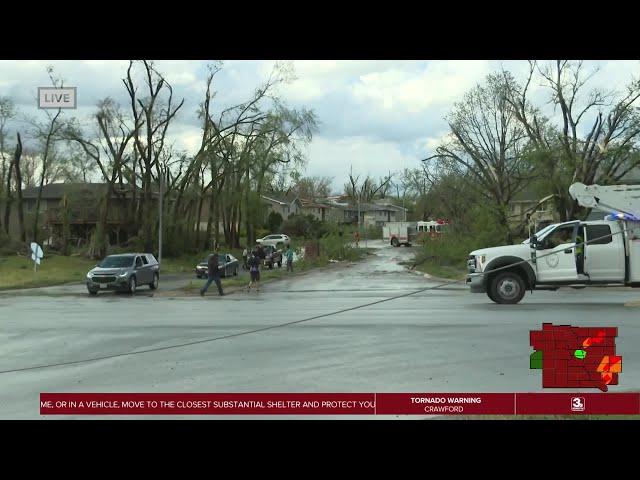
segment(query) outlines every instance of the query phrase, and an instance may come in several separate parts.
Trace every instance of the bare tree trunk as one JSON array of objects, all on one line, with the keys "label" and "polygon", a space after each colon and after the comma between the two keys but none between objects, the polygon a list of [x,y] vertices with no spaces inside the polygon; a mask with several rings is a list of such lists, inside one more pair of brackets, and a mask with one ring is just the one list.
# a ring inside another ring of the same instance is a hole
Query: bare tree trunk
[{"label": "bare tree trunk", "polygon": [[43,188],[47,173],[48,173],[47,164],[49,160],[50,150],[54,133],[56,122],[62,111],[59,108],[58,112],[52,120],[47,134],[42,162],[42,169],[36,201],[34,222],[33,227],[33,241],[37,243],[38,241],[38,229],[40,206]]},{"label": "bare tree trunk", "polygon": [[218,202],[217,201],[214,210],[215,214],[214,219],[215,242],[217,246],[219,244],[220,236],[219,226],[220,220],[220,207]]},{"label": "bare tree trunk", "polygon": [[[205,193],[201,194],[199,199],[198,204],[196,219],[195,240],[195,244],[198,249],[200,242],[200,227],[203,204],[204,198],[204,194]],[[209,233],[209,224],[207,227],[207,236]]]},{"label": "bare tree trunk", "polygon": [[[206,232],[206,236],[204,244],[206,249],[208,249],[210,245],[212,236],[212,228],[215,217],[216,207],[217,209],[217,204],[215,196],[215,191],[212,187],[212,191],[210,196],[208,216]],[[215,242],[217,246],[218,240],[216,237]]]},{"label": "bare tree trunk", "polygon": [[22,242],[26,242],[26,236],[24,222],[24,216],[22,192],[22,177],[20,169],[20,163],[22,152],[22,144],[19,132],[17,135],[17,143],[13,162],[15,170],[16,179],[17,203],[19,224],[20,238]]},{"label": "bare tree trunk", "polygon": [[11,179],[13,172],[14,163],[10,160],[8,174],[6,178],[6,189],[7,193],[6,198],[6,202],[4,216],[4,226],[6,234],[9,235],[9,228],[10,222],[11,208],[13,201],[13,196],[11,188]]}]

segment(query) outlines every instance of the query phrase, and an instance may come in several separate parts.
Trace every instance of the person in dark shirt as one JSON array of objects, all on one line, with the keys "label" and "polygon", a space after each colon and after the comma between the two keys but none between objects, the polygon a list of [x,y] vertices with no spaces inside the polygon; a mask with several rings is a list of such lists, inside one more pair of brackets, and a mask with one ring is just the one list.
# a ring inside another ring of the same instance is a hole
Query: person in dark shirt
[{"label": "person in dark shirt", "polygon": [[260,279],[260,263],[261,261],[258,249],[255,249],[250,256],[248,260],[250,274],[251,280],[248,286],[248,291],[250,291],[251,287],[255,285],[258,292],[260,291],[260,287],[259,283]]},{"label": "person in dark shirt", "polygon": [[203,287],[200,291],[200,295],[203,297],[212,282],[215,282],[220,296],[224,296],[223,290],[221,285],[219,268],[218,259],[218,254],[219,253],[215,252],[209,256],[208,261],[208,277],[207,281]]}]

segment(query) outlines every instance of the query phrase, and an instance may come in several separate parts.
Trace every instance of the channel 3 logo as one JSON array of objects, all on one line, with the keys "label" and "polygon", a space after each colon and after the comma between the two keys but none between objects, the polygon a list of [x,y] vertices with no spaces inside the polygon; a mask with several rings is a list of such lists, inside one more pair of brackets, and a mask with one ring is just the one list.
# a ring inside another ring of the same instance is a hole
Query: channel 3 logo
[{"label": "channel 3 logo", "polygon": [[583,397],[571,397],[571,411],[578,412],[583,412],[585,409],[585,398]]}]

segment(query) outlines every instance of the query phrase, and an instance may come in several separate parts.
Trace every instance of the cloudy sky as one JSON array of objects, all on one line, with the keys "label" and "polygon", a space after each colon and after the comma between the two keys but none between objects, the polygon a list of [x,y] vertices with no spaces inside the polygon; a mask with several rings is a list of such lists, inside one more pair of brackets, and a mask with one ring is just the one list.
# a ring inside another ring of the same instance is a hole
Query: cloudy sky
[{"label": "cloudy sky", "polygon": [[[521,80],[528,70],[528,63],[524,61],[378,61],[372,60],[338,61],[303,60],[291,62],[297,79],[279,88],[280,96],[291,106],[312,108],[320,121],[319,130],[307,150],[307,174],[334,177],[334,189],[339,190],[346,180],[350,166],[359,174],[378,177],[408,167],[418,166],[421,159],[429,155],[447,131],[445,117],[456,100],[491,72],[505,67]],[[0,61],[0,95],[12,97],[22,114],[42,117],[43,112],[36,109],[37,87],[51,85],[45,68],[51,64],[67,86],[77,86],[78,110],[71,114],[82,119],[92,112],[98,99],[111,96],[123,106],[127,106],[127,95],[121,80],[125,75],[128,61],[50,61]],[[177,148],[193,152],[198,146],[200,133],[196,111],[204,95],[207,66],[213,61],[156,61],[157,68],[172,84],[176,96],[185,99],[185,103],[170,132]],[[255,88],[267,78],[275,61],[226,61],[215,79],[216,105],[221,108],[249,98]],[[640,61],[588,61],[585,67],[600,69],[592,81],[593,86],[621,91],[633,76],[640,76]],[[548,92],[536,82],[533,86],[533,95],[541,104],[548,99]]]}]

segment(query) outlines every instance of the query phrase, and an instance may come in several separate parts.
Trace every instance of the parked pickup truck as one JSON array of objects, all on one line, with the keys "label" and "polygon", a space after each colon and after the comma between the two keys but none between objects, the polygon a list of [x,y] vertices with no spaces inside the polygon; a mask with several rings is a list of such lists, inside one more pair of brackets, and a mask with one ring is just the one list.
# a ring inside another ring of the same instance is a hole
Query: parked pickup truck
[{"label": "parked pickup truck", "polygon": [[582,206],[610,212],[603,220],[591,221],[571,221],[547,226],[520,244],[479,249],[469,254],[467,283],[472,293],[485,293],[492,301],[502,304],[516,304],[522,299],[526,291],[556,289],[564,286],[581,287],[592,285],[621,285],[640,288],[640,186],[586,186],[578,182],[570,187],[569,193]]}]

